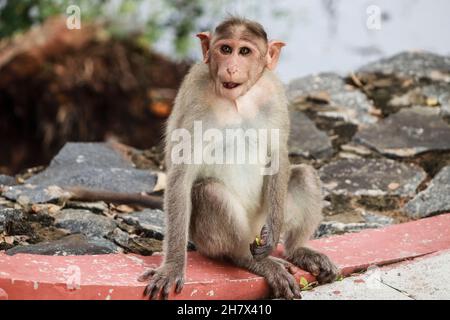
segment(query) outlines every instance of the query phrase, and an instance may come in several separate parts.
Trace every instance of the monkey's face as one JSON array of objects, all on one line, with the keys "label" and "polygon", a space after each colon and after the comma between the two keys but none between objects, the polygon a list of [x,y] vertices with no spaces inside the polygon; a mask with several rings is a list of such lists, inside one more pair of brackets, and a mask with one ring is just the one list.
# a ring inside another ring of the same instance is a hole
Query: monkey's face
[{"label": "monkey's face", "polygon": [[204,63],[208,63],[211,76],[214,82],[215,90],[218,95],[230,100],[235,100],[248,92],[261,76],[265,68],[272,70],[276,67],[280,54],[281,49],[285,44],[280,41],[274,41],[268,42],[266,36],[261,36],[261,32],[256,32],[244,24],[239,26],[229,26],[212,36],[209,32],[202,32],[196,35],[201,41]]},{"label": "monkey's face", "polygon": [[209,62],[211,75],[214,80],[215,89],[217,94],[229,100],[235,100],[246,93],[256,82],[262,74],[267,64],[266,54],[267,48],[267,44],[260,40],[253,41],[241,39],[219,39],[213,42],[210,51],[210,57]]}]

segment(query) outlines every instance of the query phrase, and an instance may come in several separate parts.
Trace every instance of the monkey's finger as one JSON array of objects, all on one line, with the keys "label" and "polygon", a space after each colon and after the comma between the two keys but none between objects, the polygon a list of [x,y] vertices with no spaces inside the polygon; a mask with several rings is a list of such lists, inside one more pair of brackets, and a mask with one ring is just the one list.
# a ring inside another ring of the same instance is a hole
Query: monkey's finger
[{"label": "monkey's finger", "polygon": [[178,295],[182,290],[184,285],[184,278],[179,278],[181,279],[178,279],[176,283],[175,291]]},{"label": "monkey's finger", "polygon": [[161,278],[160,277],[156,277],[152,279],[144,291],[144,295],[148,295],[149,297],[149,299],[154,299],[159,291],[160,291],[160,287],[159,283],[161,282]]},{"label": "monkey's finger", "polygon": [[297,267],[291,264],[287,265],[286,264],[286,268],[290,274],[294,275],[300,270]]},{"label": "monkey's finger", "polygon": [[291,277],[290,277],[288,281],[289,283],[290,288],[294,296],[292,297],[294,298],[301,299],[301,292],[300,287],[295,278]]},{"label": "monkey's finger", "polygon": [[162,287],[165,280],[166,279],[161,278],[156,282],[155,282],[150,293],[149,299],[152,300],[156,299],[158,296],[161,290],[161,286]]},{"label": "monkey's finger", "polygon": [[263,244],[267,243],[267,239],[269,234],[269,229],[267,225],[264,225],[261,230],[260,235],[260,237],[261,241],[265,241],[263,242],[261,243]]},{"label": "monkey's finger", "polygon": [[337,268],[333,265],[327,265],[327,266],[321,269],[321,273],[319,274],[317,278],[320,284],[321,283],[328,283],[332,282],[336,279],[339,274],[339,272]]},{"label": "monkey's finger", "polygon": [[294,298],[294,294],[291,289],[290,287],[289,280],[288,281],[287,279],[282,282],[282,286],[283,296],[281,296],[285,299],[292,300]]},{"label": "monkey's finger", "polygon": [[150,299],[150,297],[156,285],[155,279],[153,279],[146,287],[144,291],[144,296],[147,296],[148,295]]},{"label": "monkey's finger", "polygon": [[251,248],[251,252],[255,260],[256,259],[258,261],[270,255],[271,249],[269,246],[254,246],[252,247]]},{"label": "monkey's finger", "polygon": [[146,270],[143,274],[139,276],[137,280],[141,282],[147,281],[148,280],[154,275],[156,271],[153,269],[148,269],[150,270]]},{"label": "monkey's finger", "polygon": [[170,290],[172,287],[172,282],[168,281],[167,281],[162,288],[161,295],[162,293],[162,299],[164,300],[168,300],[168,295],[169,297]]}]

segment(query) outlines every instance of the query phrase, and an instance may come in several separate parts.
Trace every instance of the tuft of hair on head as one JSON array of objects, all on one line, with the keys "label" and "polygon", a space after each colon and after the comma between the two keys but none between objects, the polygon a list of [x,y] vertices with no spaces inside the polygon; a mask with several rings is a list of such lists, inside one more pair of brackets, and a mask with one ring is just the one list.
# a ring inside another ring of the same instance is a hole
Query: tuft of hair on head
[{"label": "tuft of hair on head", "polygon": [[259,23],[255,21],[250,20],[244,17],[234,16],[230,16],[223,21],[215,28],[214,34],[218,35],[221,37],[231,37],[235,28],[237,27],[244,26],[246,30],[255,36],[262,39],[266,42],[268,42],[267,34],[263,26]]}]

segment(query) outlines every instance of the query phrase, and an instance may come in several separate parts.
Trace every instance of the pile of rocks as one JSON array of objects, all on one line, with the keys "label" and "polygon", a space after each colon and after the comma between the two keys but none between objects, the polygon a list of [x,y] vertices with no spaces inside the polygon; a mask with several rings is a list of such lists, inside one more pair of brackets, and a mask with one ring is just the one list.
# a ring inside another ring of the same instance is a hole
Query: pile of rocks
[{"label": "pile of rocks", "polygon": [[[287,87],[291,115],[290,156],[293,163],[307,162],[317,168],[324,184],[325,219],[316,232],[316,237],[375,228],[450,211],[450,58],[427,53],[404,53],[366,66],[346,78],[330,73],[314,75],[292,81]],[[164,189],[164,173],[141,169],[148,153],[121,146],[101,143],[68,143],[42,172],[32,171],[26,178],[0,176],[0,248],[10,254],[25,252],[40,254],[91,254],[121,252],[131,252],[148,255],[161,250],[164,227],[164,212],[101,202],[89,203],[67,200],[67,187],[84,186],[93,189],[131,193],[156,192]]]},{"label": "pile of rocks", "polygon": [[[325,221],[317,232],[317,236],[352,231],[429,216],[450,211],[450,57],[444,57],[425,52],[407,52],[365,66],[347,77],[341,77],[337,74],[327,73],[309,76],[291,82],[288,86],[287,93],[291,103],[292,130],[290,140],[290,150],[292,162],[309,162],[317,168],[323,181],[326,198]],[[304,131],[296,125],[302,124]]]},{"label": "pile of rocks", "polygon": [[112,144],[98,143],[67,143],[45,170],[34,175],[19,184],[13,179],[4,177],[2,191],[0,202],[0,249],[7,249],[6,254],[26,253],[63,255],[70,254],[94,254],[120,252],[131,252],[147,255],[157,251],[161,251],[164,225],[164,213],[160,210],[152,210],[148,209],[138,210],[129,206],[108,204],[101,202],[89,202],[70,201],[67,187],[81,186],[96,190],[131,193],[148,193],[157,191],[163,180],[164,174],[136,168],[129,154],[137,151]]}]

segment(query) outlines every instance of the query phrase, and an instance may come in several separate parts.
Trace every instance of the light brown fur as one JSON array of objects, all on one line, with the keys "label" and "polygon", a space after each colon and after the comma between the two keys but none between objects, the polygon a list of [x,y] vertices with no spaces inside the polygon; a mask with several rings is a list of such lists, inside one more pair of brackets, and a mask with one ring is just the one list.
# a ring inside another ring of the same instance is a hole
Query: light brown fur
[{"label": "light brown fur", "polygon": [[[214,36],[203,34],[201,38],[206,63],[194,65],[183,82],[176,99],[174,108],[168,121],[166,133],[166,159],[168,178],[164,202],[167,226],[164,245],[164,261],[159,268],[147,271],[139,280],[151,279],[144,293],[155,299],[160,294],[167,299],[174,285],[178,293],[182,289],[186,264],[186,247],[189,236],[195,244],[198,251],[209,257],[226,259],[257,274],[264,276],[272,289],[274,297],[291,298],[300,297],[299,285],[286,268],[286,262],[269,256],[279,241],[282,231],[285,238],[286,258],[294,264],[316,274],[321,282],[333,281],[338,271],[327,257],[310,249],[304,248],[305,242],[310,238],[321,219],[322,199],[320,182],[314,169],[307,165],[289,166],[287,143],[289,128],[288,105],[282,84],[271,70],[278,59],[280,44],[272,45],[263,39],[267,47],[262,53],[266,59],[249,59],[237,70],[229,71],[230,79],[220,79],[219,70],[247,58],[239,55],[223,55],[219,58],[209,52],[209,48],[214,46]],[[172,152],[174,145],[171,134],[182,127],[192,133],[195,121],[201,121],[205,129],[213,128],[222,132],[230,128],[255,129],[279,129],[279,146],[272,150],[272,159],[279,158],[279,169],[276,174],[261,176],[260,166],[252,164],[172,164]],[[244,81],[239,91],[215,90],[222,81],[233,81],[234,72],[240,73],[239,81]],[[234,48],[241,43],[235,22],[232,32],[228,32],[233,38],[227,43]],[[246,37],[255,33],[240,23]],[[261,233],[262,243],[255,243],[255,236]],[[249,65],[263,63],[262,67]],[[251,72],[251,76],[245,77],[246,72]],[[259,75],[256,70],[262,70]]]}]

